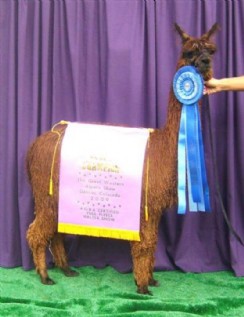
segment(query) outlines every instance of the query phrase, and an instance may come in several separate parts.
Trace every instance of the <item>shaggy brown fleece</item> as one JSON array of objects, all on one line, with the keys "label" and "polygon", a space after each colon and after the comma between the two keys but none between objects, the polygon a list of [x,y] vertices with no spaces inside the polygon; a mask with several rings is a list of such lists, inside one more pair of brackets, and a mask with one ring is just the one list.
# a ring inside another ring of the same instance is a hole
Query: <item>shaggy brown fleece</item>
[{"label": "shaggy brown fleece", "polygon": [[[150,294],[148,286],[158,286],[157,282],[153,277],[155,247],[157,243],[158,227],[162,211],[177,204],[177,150],[178,134],[181,111],[181,105],[176,99],[171,89],[169,100],[167,122],[163,128],[150,132],[150,145],[147,150],[145,161],[149,158],[150,162],[148,185],[148,198],[149,218],[147,222],[144,213],[146,173],[144,168],[141,208],[140,242],[130,241],[133,263],[133,270],[138,293]],[[27,239],[33,254],[36,270],[40,275],[42,283],[49,284],[55,283],[49,278],[47,271],[45,253],[47,246],[50,245],[56,266],[60,267],[68,277],[77,274],[69,268],[63,242],[63,235],[57,232],[59,175],[60,161],[60,148],[66,125],[59,125],[54,128],[61,134],[55,158],[53,181],[54,181],[54,196],[49,196],[49,183],[52,160],[54,149],[58,139],[58,134],[49,131],[37,138],[29,149],[27,157],[27,165],[30,182],[32,187],[35,205],[35,219],[28,229],[27,234]],[[177,65],[177,69],[186,65],[194,65],[206,80],[212,77],[211,58],[216,49],[215,44],[209,40],[218,27],[216,23],[208,32],[199,38],[192,38],[177,25],[175,27],[182,40],[182,50],[180,59]]]}]

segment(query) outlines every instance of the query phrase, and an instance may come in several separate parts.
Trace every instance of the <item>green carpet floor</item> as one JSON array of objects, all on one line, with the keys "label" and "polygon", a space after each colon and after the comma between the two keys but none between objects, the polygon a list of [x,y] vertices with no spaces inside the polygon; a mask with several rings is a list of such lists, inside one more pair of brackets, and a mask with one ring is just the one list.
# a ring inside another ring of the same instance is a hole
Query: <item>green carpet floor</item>
[{"label": "green carpet floor", "polygon": [[76,317],[97,316],[102,317],[107,316],[116,317],[129,316],[174,317],[215,316],[244,317],[244,278],[237,278],[230,272],[206,273],[199,274],[175,272],[156,272],[155,276],[160,282],[160,287],[152,288],[153,296],[145,296],[137,294],[132,274],[121,274],[109,267],[102,269],[96,269],[92,267],[85,267],[77,269],[81,275],[73,278],[67,278],[57,269],[49,270],[50,275],[57,283],[52,286],[46,286],[41,284],[34,270],[30,271],[24,271],[20,268],[8,269],[0,268],[0,317]]}]

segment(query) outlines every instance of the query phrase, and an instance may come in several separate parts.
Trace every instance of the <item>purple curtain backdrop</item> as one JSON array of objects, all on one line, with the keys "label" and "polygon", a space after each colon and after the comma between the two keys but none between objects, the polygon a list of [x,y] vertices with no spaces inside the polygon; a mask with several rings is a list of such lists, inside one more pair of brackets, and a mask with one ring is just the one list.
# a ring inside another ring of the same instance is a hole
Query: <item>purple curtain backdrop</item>
[{"label": "purple curtain backdrop", "polygon": [[[33,203],[25,168],[25,157],[28,146],[34,138],[60,120],[109,123],[141,127],[161,127],[165,122],[169,91],[180,49],[180,43],[172,25],[175,21],[191,35],[198,36],[205,32],[217,21],[222,28],[216,36],[218,50],[214,62],[214,73],[216,77],[238,76],[244,74],[244,1],[200,0],[104,0],[32,0],[0,0],[0,199],[0,266],[7,267],[23,266],[26,270],[33,267],[32,258],[26,242],[25,233],[28,226],[33,219]],[[215,188],[208,129],[209,123],[203,110],[204,133],[206,146],[206,157],[211,191],[212,213],[190,213],[184,216],[177,215],[175,209],[165,213],[160,224],[160,232],[156,258],[156,269],[165,270],[178,269],[189,272],[204,272],[230,269],[238,276],[244,275],[244,248],[228,230],[221,211]],[[242,162],[244,155],[244,92],[215,94],[209,97],[214,142],[221,193],[231,221],[240,236],[244,239],[244,201],[242,195],[244,191],[244,166]],[[110,265],[122,272],[131,271],[131,260],[128,242],[115,240],[67,236],[66,246],[71,266],[93,265],[99,267]]]}]

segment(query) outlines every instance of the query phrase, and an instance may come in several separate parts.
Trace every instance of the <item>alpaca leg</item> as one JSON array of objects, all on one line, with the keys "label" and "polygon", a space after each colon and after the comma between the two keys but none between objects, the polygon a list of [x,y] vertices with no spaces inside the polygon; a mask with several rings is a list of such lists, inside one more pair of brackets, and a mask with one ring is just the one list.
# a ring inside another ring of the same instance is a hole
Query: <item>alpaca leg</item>
[{"label": "alpaca leg", "polygon": [[47,227],[39,226],[37,220],[35,220],[29,227],[27,231],[27,239],[30,249],[32,250],[34,263],[36,268],[37,273],[40,275],[41,281],[43,284],[50,285],[54,284],[54,281],[48,276],[46,262],[46,249],[51,236],[52,235],[48,232]]},{"label": "alpaca leg", "polygon": [[150,270],[151,264],[151,258],[152,248],[149,246],[147,247],[139,242],[133,242],[131,243],[132,253],[133,265],[133,269],[135,280],[137,287],[137,292],[141,294],[151,294],[151,293],[148,289],[149,284],[150,282],[151,274]]},{"label": "alpaca leg", "polygon": [[158,282],[153,278],[153,274],[155,258],[155,252],[157,243],[158,225],[160,217],[159,216],[154,218],[152,217],[146,222],[142,220],[141,226],[141,230],[140,234],[141,240],[140,242],[131,242],[131,248],[133,263],[133,269],[136,283],[137,287],[137,292],[143,294],[151,294],[148,289],[148,286],[157,286]]},{"label": "alpaca leg", "polygon": [[52,285],[56,283],[48,276],[46,262],[46,252],[47,244],[42,246],[41,245],[37,247],[32,249],[33,253],[33,257],[37,272],[40,276],[41,280],[42,283],[46,285]]},{"label": "alpaca leg", "polygon": [[51,250],[54,260],[56,266],[62,269],[62,270],[66,276],[71,277],[79,275],[78,272],[74,271],[70,268],[68,264],[65,250],[63,240],[63,234],[57,233],[55,233],[55,234],[52,240],[51,239],[51,244],[50,246]]},{"label": "alpaca leg", "polygon": [[150,272],[149,285],[152,286],[156,287],[160,285],[158,281],[155,278],[154,280],[153,274],[155,263],[155,258],[156,246],[157,242],[156,240],[154,248],[152,249],[154,249],[152,253],[152,256],[150,262]]}]

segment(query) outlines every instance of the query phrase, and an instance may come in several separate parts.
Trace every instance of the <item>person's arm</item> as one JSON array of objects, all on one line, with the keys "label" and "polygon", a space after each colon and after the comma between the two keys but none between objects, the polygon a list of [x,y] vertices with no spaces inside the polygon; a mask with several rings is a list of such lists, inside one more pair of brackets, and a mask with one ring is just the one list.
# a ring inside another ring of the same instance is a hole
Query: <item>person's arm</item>
[{"label": "person's arm", "polygon": [[208,81],[205,82],[205,94],[210,94],[222,91],[244,91],[244,76],[239,76],[241,77],[234,77],[218,79],[213,78]]}]

